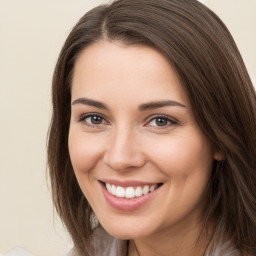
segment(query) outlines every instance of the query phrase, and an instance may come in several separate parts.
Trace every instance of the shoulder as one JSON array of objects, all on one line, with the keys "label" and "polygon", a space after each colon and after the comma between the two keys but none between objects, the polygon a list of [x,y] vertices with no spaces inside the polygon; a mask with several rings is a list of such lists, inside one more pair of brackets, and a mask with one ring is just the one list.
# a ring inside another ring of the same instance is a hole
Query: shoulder
[{"label": "shoulder", "polygon": [[206,255],[204,256],[242,256],[241,252],[237,249],[236,249],[231,241],[225,241],[227,242],[220,243],[213,249],[215,250],[207,250]]},{"label": "shoulder", "polygon": [[[78,256],[78,254],[76,252],[74,248],[70,251],[69,252],[66,256]],[[0,254],[0,256],[1,256],[1,255]]]},{"label": "shoulder", "polygon": [[16,247],[12,249],[5,254],[0,254],[0,256],[33,256],[33,255],[24,249],[20,247]]},{"label": "shoulder", "polygon": [[[93,239],[92,241],[92,245],[94,252],[93,256],[110,256],[108,255],[115,256],[125,256],[127,252],[127,245],[129,243],[125,240],[121,240],[110,236],[100,225],[94,229]],[[75,250],[76,249],[72,249],[66,256],[79,256]]]}]

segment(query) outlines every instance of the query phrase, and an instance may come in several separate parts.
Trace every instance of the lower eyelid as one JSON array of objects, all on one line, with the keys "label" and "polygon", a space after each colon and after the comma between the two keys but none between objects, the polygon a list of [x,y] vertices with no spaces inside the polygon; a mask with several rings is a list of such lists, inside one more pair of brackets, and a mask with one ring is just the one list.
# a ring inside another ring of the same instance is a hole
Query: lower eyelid
[{"label": "lower eyelid", "polygon": [[[174,125],[178,124],[178,121],[170,118],[171,117],[163,116],[159,115],[161,116],[156,116],[151,118],[147,123],[147,125],[154,120],[158,119],[162,119],[161,118],[166,120],[168,123],[167,125],[163,126],[163,128],[168,126],[169,125]],[[160,127],[162,126],[157,126]]]},{"label": "lower eyelid", "polygon": [[[103,125],[107,125],[108,123],[106,119],[106,117],[105,119],[102,115],[95,113],[89,113],[87,114],[81,115],[78,120],[78,122],[79,122],[86,126],[94,128],[96,127],[98,128]],[[102,123],[96,124],[91,123],[85,120],[88,118],[93,118],[91,117],[96,116],[101,118],[102,119]]]},{"label": "lower eyelid", "polygon": [[[146,125],[144,126],[149,126],[159,128],[164,128],[162,129],[169,127],[169,126],[173,126],[179,124],[179,122],[173,118],[171,118],[168,116],[157,115],[150,118],[149,121],[146,121]],[[83,122],[87,124],[89,126],[98,126],[108,124],[108,122],[105,117],[97,113],[88,113],[86,114],[80,115],[77,120],[79,122]],[[102,123],[98,124],[91,124],[85,121],[88,118],[92,117],[95,116],[102,118]],[[159,119],[157,118],[161,119],[161,118],[166,120],[167,122],[167,124],[162,126],[160,125],[150,125],[150,121],[151,122],[154,120]]]}]

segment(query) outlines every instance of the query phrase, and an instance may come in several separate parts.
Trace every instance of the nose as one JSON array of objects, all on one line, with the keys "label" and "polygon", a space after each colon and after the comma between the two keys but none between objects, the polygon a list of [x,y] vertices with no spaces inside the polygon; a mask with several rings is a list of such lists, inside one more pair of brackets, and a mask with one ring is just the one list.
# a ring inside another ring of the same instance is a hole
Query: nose
[{"label": "nose", "polygon": [[103,160],[110,168],[116,171],[125,171],[135,169],[141,167],[145,164],[146,160],[144,153],[143,153],[139,134],[128,129],[124,128],[119,128],[110,138],[110,142],[105,152]]}]

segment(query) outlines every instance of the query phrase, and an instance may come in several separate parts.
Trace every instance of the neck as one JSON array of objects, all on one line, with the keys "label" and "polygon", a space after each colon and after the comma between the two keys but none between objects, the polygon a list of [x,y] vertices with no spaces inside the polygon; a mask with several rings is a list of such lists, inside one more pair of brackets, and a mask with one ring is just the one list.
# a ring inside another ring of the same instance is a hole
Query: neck
[{"label": "neck", "polygon": [[205,252],[211,237],[211,232],[204,230],[202,231],[203,227],[202,226],[196,227],[190,229],[186,228],[179,230],[175,229],[175,228],[171,231],[162,232],[153,236],[145,238],[140,239],[130,240],[129,247],[129,251],[128,256],[145,256],[143,255],[152,256],[204,256]]}]

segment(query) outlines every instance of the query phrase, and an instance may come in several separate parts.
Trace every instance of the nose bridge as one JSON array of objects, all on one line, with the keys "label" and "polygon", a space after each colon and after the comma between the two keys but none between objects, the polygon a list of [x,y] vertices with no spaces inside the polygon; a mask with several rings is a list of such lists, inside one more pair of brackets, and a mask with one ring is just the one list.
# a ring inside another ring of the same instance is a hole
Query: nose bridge
[{"label": "nose bridge", "polygon": [[120,125],[114,128],[110,138],[110,142],[105,153],[104,159],[106,164],[113,169],[120,171],[125,170],[131,167],[141,167],[144,163],[144,158],[143,153],[140,146],[139,139],[139,134],[131,127],[129,127],[124,125]]}]

